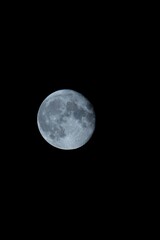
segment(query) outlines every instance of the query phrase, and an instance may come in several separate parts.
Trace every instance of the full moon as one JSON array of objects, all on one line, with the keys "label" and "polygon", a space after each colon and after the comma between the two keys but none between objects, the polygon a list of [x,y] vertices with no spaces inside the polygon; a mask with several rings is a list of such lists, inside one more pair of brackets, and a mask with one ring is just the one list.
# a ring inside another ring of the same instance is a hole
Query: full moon
[{"label": "full moon", "polygon": [[67,150],[76,149],[86,144],[90,139],[95,129],[95,114],[93,106],[83,95],[75,91],[68,89],[60,90],[54,92],[44,99],[39,108],[37,116],[37,122],[38,128],[43,138],[51,145],[55,147],[60,149]]}]

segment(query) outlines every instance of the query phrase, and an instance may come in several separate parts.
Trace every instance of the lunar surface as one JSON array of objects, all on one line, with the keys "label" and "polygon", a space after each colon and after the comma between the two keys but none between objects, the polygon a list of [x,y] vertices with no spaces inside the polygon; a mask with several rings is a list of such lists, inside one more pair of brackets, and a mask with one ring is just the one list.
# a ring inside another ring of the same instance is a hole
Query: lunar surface
[{"label": "lunar surface", "polygon": [[87,143],[91,137],[95,129],[95,113],[92,104],[81,94],[75,91],[66,89],[54,92],[47,97],[42,103],[39,108],[37,116],[37,120],[38,128],[42,136],[48,143],[57,148],[65,150],[77,149]]}]

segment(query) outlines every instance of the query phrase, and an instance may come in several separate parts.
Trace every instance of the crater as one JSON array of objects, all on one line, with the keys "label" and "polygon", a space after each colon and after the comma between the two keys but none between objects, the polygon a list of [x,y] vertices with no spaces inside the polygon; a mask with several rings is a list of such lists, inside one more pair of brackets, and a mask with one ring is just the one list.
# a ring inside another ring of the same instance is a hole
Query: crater
[{"label": "crater", "polygon": [[87,113],[86,118],[88,122],[90,125],[94,125],[95,123],[95,118],[94,113]]},{"label": "crater", "polygon": [[51,132],[50,137],[50,138],[58,140],[61,138],[65,137],[66,136],[64,128],[61,126],[54,126]]},{"label": "crater", "polygon": [[87,128],[87,124],[84,122],[81,123],[83,128]]},{"label": "crater", "polygon": [[49,115],[49,113],[53,115],[54,114],[60,114],[61,113],[64,106],[64,104],[60,99],[56,99],[52,101],[48,104],[48,105],[46,109],[46,111]]},{"label": "crater", "polygon": [[74,102],[69,102],[71,101],[67,102],[66,106],[67,112],[76,111],[77,111],[78,107],[76,103]]},{"label": "crater", "polygon": [[83,108],[79,108],[81,109],[76,109],[78,110],[74,111],[74,117],[79,120],[81,120],[83,116],[84,118],[86,116],[86,112]]},{"label": "crater", "polygon": [[86,104],[86,106],[89,111],[93,111],[93,105],[88,101]]},{"label": "crater", "polygon": [[42,115],[41,111],[38,116],[38,120],[41,128],[43,131],[49,131],[50,129],[49,122],[47,122],[47,117],[46,119],[45,115]]}]

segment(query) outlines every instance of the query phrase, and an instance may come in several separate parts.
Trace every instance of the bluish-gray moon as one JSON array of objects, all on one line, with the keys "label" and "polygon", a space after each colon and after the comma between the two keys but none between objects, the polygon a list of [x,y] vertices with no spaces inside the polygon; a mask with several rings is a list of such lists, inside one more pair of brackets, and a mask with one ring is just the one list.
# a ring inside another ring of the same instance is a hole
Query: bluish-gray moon
[{"label": "bluish-gray moon", "polygon": [[95,129],[95,122],[96,118],[94,109],[92,104],[81,94],[73,90],[67,89],[63,89],[52,93],[48,97],[44,99],[39,108],[37,116],[37,123],[39,131],[43,138],[51,145],[55,147],[60,149],[67,150],[76,149],[84,145],[89,141],[92,136]]}]

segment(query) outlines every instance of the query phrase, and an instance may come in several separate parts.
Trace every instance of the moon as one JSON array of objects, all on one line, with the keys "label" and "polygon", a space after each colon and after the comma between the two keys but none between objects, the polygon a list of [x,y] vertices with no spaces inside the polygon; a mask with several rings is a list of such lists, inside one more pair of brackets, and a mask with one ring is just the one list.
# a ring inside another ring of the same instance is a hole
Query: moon
[{"label": "moon", "polygon": [[59,90],[52,93],[47,97],[44,100],[41,104],[38,111],[37,118],[37,123],[39,131],[43,138],[51,145],[57,148],[64,150],[70,150],[80,148],[88,142],[92,136],[95,129],[95,122],[96,118],[95,113],[93,106],[88,99],[81,94],[73,90],[67,89],[62,89],[64,90]]}]

